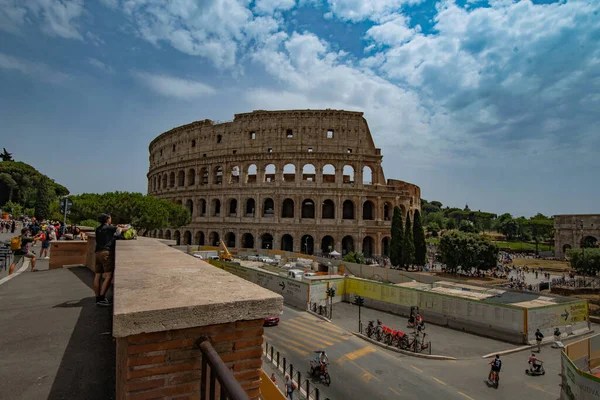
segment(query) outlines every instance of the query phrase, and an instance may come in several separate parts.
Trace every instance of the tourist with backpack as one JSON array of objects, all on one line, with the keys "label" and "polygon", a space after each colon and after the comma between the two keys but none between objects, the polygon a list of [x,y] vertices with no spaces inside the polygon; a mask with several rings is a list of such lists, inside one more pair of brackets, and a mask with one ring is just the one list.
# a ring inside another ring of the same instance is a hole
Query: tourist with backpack
[{"label": "tourist with backpack", "polygon": [[35,269],[36,259],[35,255],[29,249],[28,243],[34,243],[39,240],[40,240],[40,236],[36,236],[32,238],[27,236],[28,229],[21,229],[21,236],[13,237],[11,240],[11,249],[13,252],[14,258],[12,263],[9,269],[9,275],[13,274],[16,265],[26,258],[29,258],[31,261],[31,271],[35,272],[38,270]]},{"label": "tourist with backpack", "polygon": [[285,377],[285,385],[286,397],[287,397],[291,400],[293,400],[293,395],[294,391],[296,388],[296,386],[288,374],[286,374]]},{"label": "tourist with backpack", "polygon": [[54,226],[50,225],[45,233],[40,234],[42,238],[42,248],[40,254],[40,258],[43,259],[48,259],[48,253],[50,246],[51,241],[57,240],[56,239],[56,235],[54,231]]}]

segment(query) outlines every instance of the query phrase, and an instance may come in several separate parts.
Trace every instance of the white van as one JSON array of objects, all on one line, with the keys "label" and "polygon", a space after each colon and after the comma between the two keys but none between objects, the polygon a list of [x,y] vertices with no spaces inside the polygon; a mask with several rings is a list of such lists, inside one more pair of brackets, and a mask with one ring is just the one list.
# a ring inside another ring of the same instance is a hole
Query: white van
[{"label": "white van", "polygon": [[303,276],[305,275],[304,271],[297,269],[292,269],[288,271],[288,277],[294,279],[298,280],[302,280]]}]

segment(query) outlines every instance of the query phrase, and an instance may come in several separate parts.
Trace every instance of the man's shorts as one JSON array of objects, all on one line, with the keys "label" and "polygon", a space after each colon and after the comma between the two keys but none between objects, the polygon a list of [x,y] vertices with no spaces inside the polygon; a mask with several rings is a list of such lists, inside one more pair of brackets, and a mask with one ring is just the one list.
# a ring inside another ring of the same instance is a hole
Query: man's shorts
[{"label": "man's shorts", "polygon": [[22,261],[26,258],[31,258],[29,259],[35,258],[35,255],[31,252],[26,253],[28,254],[14,254],[14,257],[13,264],[16,264],[15,265]]},{"label": "man's shorts", "polygon": [[50,248],[50,241],[43,241],[42,244],[42,249],[46,249]]},{"label": "man's shorts", "polygon": [[115,261],[115,257],[114,252],[107,250],[103,250],[95,252],[95,273],[111,273],[114,271]]}]

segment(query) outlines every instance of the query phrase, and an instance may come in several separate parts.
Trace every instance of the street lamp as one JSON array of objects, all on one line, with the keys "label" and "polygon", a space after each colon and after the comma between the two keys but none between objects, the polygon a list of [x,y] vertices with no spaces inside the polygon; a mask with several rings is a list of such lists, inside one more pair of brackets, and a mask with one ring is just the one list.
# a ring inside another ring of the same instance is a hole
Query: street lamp
[{"label": "street lamp", "polygon": [[581,240],[582,258],[583,264],[584,262],[584,272],[586,268],[585,253],[585,243],[583,230],[584,228],[584,224],[583,220],[580,220],[580,225],[582,237]]}]

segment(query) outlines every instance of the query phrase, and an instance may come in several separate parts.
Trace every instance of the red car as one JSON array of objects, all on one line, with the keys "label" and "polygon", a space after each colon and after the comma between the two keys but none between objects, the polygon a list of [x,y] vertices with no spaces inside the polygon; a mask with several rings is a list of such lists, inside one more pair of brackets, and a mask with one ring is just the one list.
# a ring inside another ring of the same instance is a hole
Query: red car
[{"label": "red car", "polygon": [[279,324],[280,318],[277,316],[270,316],[272,317],[267,317],[264,319],[264,323],[263,326],[275,326]]}]

